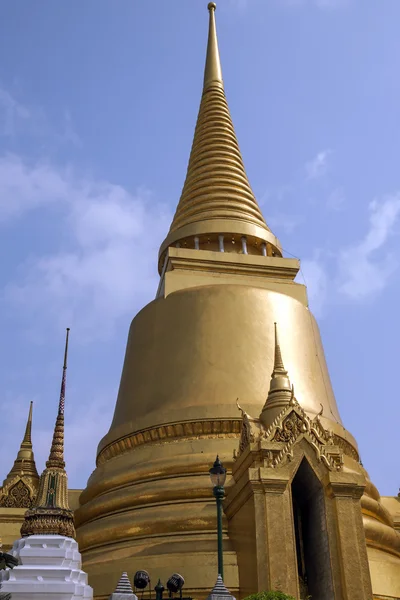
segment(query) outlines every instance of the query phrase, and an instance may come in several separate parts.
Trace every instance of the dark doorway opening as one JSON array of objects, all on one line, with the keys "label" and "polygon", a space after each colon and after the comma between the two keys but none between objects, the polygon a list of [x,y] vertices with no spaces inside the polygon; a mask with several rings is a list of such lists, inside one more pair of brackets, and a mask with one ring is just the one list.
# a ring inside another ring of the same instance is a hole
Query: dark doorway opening
[{"label": "dark doorway opening", "polygon": [[302,600],[308,595],[312,595],[312,600],[334,600],[334,595],[326,518],[324,491],[322,486],[306,459],[303,460],[293,480],[292,485],[293,518],[294,522],[298,574],[300,590],[300,596]]}]

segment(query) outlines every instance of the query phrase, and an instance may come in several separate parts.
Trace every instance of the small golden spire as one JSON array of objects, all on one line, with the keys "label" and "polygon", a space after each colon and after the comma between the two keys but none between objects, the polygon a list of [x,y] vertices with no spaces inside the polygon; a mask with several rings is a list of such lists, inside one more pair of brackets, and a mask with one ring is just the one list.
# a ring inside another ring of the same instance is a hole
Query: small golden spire
[{"label": "small golden spire", "polygon": [[287,372],[284,366],[281,351],[277,327],[277,323],[275,321],[274,324],[275,347],[274,356],[274,364],[273,371],[271,375],[272,379],[273,379],[279,375],[287,376]]},{"label": "small golden spire", "polygon": [[29,414],[24,437],[23,440],[22,445],[32,445],[31,433],[32,429],[32,421],[33,405],[33,401],[31,401],[30,404]]},{"label": "small golden spire", "polygon": [[[261,253],[261,244],[268,244],[271,254],[281,256],[280,243],[267,226],[247,177],[224,91],[215,20],[215,3],[211,1],[208,5],[209,15],[209,31],[204,76],[204,86],[185,181],[179,202],[167,237],[161,245],[159,255],[159,269],[161,274],[164,257],[168,247],[184,241],[189,248],[195,248],[194,238],[198,238],[195,246],[199,249],[205,248],[209,240],[216,241],[219,235],[223,235],[240,239],[247,236],[248,244],[256,246],[256,253]],[[239,242],[236,247],[242,247]]]},{"label": "small golden spire", "polygon": [[46,463],[46,468],[56,467],[63,468],[65,467],[64,456],[64,415],[65,401],[66,379],[68,348],[69,334],[70,328],[67,328],[66,333],[66,337],[62,378],[58,412],[48,461]]},{"label": "small golden spire", "polygon": [[204,79],[203,94],[210,86],[214,84],[220,85],[223,89],[223,83],[222,72],[219,53],[215,19],[216,4],[213,2],[208,3],[209,17],[209,30]]},{"label": "small golden spire", "polygon": [[293,394],[292,386],[287,371],[284,366],[279,339],[277,323],[275,321],[274,326],[274,363],[271,377],[269,393],[260,416],[261,421],[267,426],[272,422],[278,412],[291,401]]},{"label": "small golden spire", "polygon": [[49,458],[46,463],[46,467],[40,477],[38,494],[34,507],[26,512],[24,522],[21,528],[21,536],[49,534],[60,535],[68,537],[75,537],[73,514],[69,507],[68,500],[68,494],[67,475],[65,470],[64,451],[64,417],[67,363],[69,333],[70,329],[67,327],[61,388],[58,411]]},{"label": "small golden spire", "polygon": [[39,478],[35,462],[31,437],[32,427],[33,402],[31,400],[25,432],[21,445],[13,466],[7,477],[3,483],[2,492],[0,495],[0,506],[20,508],[28,508],[32,503],[36,495],[38,486]]},{"label": "small golden spire", "polygon": [[19,475],[23,473],[28,474],[29,470],[38,476],[35,464],[31,435],[32,425],[33,402],[31,400],[29,411],[28,418],[23,439],[21,443],[19,451],[13,467],[8,477],[12,475]]}]

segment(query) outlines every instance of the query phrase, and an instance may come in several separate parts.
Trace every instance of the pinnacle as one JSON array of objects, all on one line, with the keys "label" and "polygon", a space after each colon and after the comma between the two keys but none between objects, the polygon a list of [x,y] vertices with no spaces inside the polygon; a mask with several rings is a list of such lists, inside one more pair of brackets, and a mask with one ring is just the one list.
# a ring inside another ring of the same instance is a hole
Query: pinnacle
[{"label": "pinnacle", "polygon": [[67,474],[65,470],[64,453],[64,412],[68,345],[69,329],[67,329],[62,378],[59,406],[48,460],[39,480],[39,488],[35,502],[31,509],[26,512],[24,522],[21,528],[21,536],[40,534],[56,534],[68,537],[75,537],[73,514],[69,507],[68,496]]},{"label": "pinnacle", "polygon": [[214,598],[223,598],[235,600],[235,599],[226,587],[220,574],[219,574],[215,585],[213,589],[210,593],[207,599],[208,600],[214,600]]},{"label": "pinnacle", "polygon": [[133,594],[133,590],[128,576],[126,572],[123,572],[115,590],[115,593],[128,594]]},{"label": "pinnacle", "polygon": [[274,364],[273,375],[278,373],[283,375],[287,375],[287,371],[285,369],[283,362],[281,350],[279,340],[277,325],[276,321],[274,324],[275,342]]},{"label": "pinnacle", "polygon": [[168,234],[161,246],[159,257],[159,268],[161,273],[164,254],[169,246],[180,244],[189,248],[195,248],[195,237],[198,249],[205,249],[209,243],[215,243],[219,235],[224,235],[239,248],[241,239],[247,236],[248,242],[256,248],[256,254],[261,254],[261,245],[269,244],[271,256],[281,256],[279,242],[270,230],[266,223],[248,180],[225,94],[219,52],[215,20],[215,7],[211,6],[203,91],[186,176],[179,202]]},{"label": "pinnacle", "polygon": [[32,447],[31,430],[32,432],[32,417],[33,403],[31,400],[30,405],[29,414],[24,437],[22,444],[27,446]]}]

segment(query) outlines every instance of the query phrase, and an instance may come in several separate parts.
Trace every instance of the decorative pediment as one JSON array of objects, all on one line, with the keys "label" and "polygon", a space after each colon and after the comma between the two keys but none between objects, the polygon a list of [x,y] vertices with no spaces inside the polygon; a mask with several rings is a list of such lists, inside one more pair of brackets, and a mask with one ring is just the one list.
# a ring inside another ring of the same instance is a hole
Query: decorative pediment
[{"label": "decorative pediment", "polygon": [[237,404],[239,409],[242,413],[242,425],[238,456],[252,443],[259,442],[259,448],[263,453],[265,466],[275,468],[284,464],[293,459],[293,449],[296,444],[305,438],[315,452],[318,460],[324,463],[329,470],[341,470],[343,463],[343,458],[339,448],[334,444],[334,434],[322,426],[320,419],[322,411],[313,419],[309,418],[292,393],[290,401],[269,427],[265,428],[260,419],[253,418],[249,415]]},{"label": "decorative pediment", "polygon": [[320,413],[311,419],[300,405],[295,396],[294,388],[289,379],[288,373],[284,366],[278,335],[277,323],[274,323],[275,338],[274,355],[274,363],[271,379],[269,393],[259,418],[253,418],[242,409],[237,400],[237,405],[242,415],[241,433],[238,453],[234,453],[234,458],[238,458],[246,449],[257,443],[257,452],[261,453],[264,467],[273,468],[283,465],[292,460],[294,456],[293,452],[294,446],[304,440],[313,448],[318,461],[322,461],[329,470],[341,470],[343,465],[343,453],[358,461],[358,453],[349,442],[323,427],[320,418],[323,412],[322,403]]},{"label": "decorative pediment", "polygon": [[0,497],[0,507],[13,508],[31,508],[35,499],[37,491],[37,484],[35,485],[27,478],[14,477],[14,479],[8,482],[3,486]]}]

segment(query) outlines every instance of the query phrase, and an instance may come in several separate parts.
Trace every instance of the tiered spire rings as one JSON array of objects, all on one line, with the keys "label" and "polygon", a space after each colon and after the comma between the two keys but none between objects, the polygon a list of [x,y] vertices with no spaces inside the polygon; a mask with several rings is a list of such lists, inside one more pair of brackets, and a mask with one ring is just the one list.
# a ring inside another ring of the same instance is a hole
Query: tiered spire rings
[{"label": "tiered spire rings", "polygon": [[68,537],[75,537],[75,532],[73,518],[73,512],[69,509],[68,498],[67,475],[65,470],[64,451],[64,414],[69,331],[68,327],[66,335],[62,380],[58,411],[49,458],[46,463],[46,467],[40,477],[38,495],[33,509],[27,511],[21,530],[21,536],[48,534],[61,535]]}]

